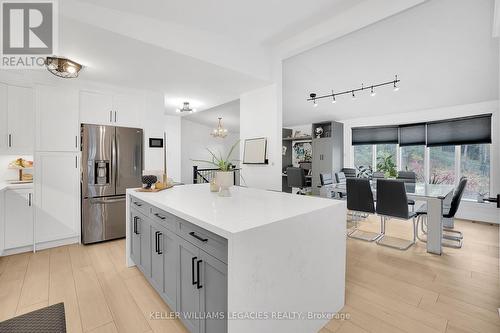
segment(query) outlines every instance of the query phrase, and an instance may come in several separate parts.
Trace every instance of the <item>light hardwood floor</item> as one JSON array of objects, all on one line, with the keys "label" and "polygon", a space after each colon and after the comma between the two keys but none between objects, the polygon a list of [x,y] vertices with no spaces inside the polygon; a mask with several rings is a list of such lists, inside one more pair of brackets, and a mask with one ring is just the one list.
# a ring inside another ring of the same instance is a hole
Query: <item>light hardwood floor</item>
[{"label": "light hardwood floor", "polygon": [[[499,259],[499,228],[495,226],[459,221],[456,228],[464,231],[465,238],[464,247],[459,250],[446,248],[443,256],[428,255],[425,251],[425,244],[419,243],[406,252],[399,251],[356,240],[348,240],[346,305],[342,311],[350,317],[346,320],[333,320],[319,333],[374,332],[475,332],[479,333],[500,332],[500,321],[497,310],[500,304]],[[152,332],[173,333],[188,332],[179,321],[171,319],[155,320],[149,317],[151,312],[166,312],[170,311],[137,269],[125,267],[125,244],[123,239],[89,246],[74,245],[0,258],[0,321],[55,303],[64,302],[65,306],[68,332]],[[410,237],[410,224],[399,221],[389,221],[387,234]],[[364,230],[378,230],[378,220],[373,217],[362,223]]]}]

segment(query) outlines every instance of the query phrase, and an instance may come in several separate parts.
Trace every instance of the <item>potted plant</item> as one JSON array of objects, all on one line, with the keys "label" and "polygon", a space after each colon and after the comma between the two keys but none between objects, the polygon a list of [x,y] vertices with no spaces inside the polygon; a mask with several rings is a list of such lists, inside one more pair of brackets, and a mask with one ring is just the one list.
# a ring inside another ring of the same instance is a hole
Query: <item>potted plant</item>
[{"label": "potted plant", "polygon": [[392,155],[388,153],[384,153],[383,155],[378,157],[377,170],[385,173],[386,178],[395,178],[397,175],[396,163],[394,162],[393,157]]},{"label": "potted plant", "polygon": [[225,159],[219,151],[219,156],[209,148],[205,148],[210,154],[213,158],[210,160],[192,160],[192,161],[212,164],[218,168],[215,179],[216,185],[219,189],[219,196],[230,196],[229,188],[234,185],[234,171],[235,165],[234,162],[238,161],[230,158],[234,150],[240,141],[238,140],[231,148]]}]

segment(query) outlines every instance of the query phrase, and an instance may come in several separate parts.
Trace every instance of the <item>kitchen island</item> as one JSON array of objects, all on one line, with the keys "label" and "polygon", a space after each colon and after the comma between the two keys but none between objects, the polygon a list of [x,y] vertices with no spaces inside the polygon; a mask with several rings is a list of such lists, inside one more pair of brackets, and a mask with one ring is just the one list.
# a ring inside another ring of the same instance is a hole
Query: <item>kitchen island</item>
[{"label": "kitchen island", "polygon": [[127,228],[126,257],[128,266],[137,265],[174,313],[192,333],[317,332],[343,307],[345,290],[346,228],[346,204],[341,201],[240,187],[231,187],[231,197],[222,197],[210,192],[208,184],[178,186],[158,193],[137,192],[134,188],[127,190]]}]

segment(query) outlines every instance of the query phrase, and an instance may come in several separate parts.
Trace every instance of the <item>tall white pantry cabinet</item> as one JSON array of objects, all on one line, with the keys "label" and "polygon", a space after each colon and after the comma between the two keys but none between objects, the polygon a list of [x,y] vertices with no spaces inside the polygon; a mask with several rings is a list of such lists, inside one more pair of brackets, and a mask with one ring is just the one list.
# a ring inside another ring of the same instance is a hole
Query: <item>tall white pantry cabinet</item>
[{"label": "tall white pantry cabinet", "polygon": [[[53,85],[34,84],[23,86],[13,85],[9,83],[0,83],[0,154],[12,156],[27,155],[34,155],[34,181],[33,188],[6,189],[0,192],[0,230],[0,255],[5,255],[79,242],[81,234],[80,209],[80,182],[81,174],[80,123],[87,123],[142,128],[147,124],[144,119],[155,124],[163,124],[163,105],[145,107],[149,95],[140,92],[134,93],[112,91],[87,90],[76,86],[63,84]],[[152,153],[146,150],[145,155]]]}]

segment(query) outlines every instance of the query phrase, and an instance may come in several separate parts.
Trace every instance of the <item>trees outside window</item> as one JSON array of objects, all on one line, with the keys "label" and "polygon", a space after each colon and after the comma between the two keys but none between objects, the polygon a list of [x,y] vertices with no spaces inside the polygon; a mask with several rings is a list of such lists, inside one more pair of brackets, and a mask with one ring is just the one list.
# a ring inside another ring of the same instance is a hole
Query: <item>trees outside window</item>
[{"label": "trees outside window", "polygon": [[480,196],[484,197],[489,195],[490,185],[490,149],[489,145],[483,144],[478,144],[474,145],[465,145],[461,146],[460,165],[460,170],[461,176],[466,176],[468,180],[463,198],[476,199]]},{"label": "trees outside window", "polygon": [[455,146],[443,146],[439,147],[430,147],[429,152],[430,165],[429,180],[430,184],[449,184],[453,185],[455,181]]},{"label": "trees outside window", "polygon": [[404,171],[411,171],[416,172],[417,182],[421,183],[425,183],[425,146],[407,146],[401,147],[401,164],[400,169]]}]

